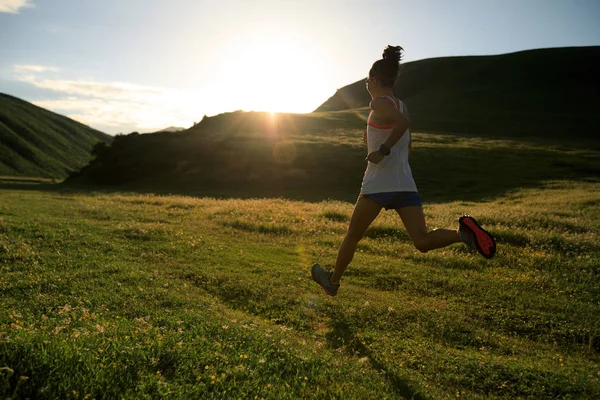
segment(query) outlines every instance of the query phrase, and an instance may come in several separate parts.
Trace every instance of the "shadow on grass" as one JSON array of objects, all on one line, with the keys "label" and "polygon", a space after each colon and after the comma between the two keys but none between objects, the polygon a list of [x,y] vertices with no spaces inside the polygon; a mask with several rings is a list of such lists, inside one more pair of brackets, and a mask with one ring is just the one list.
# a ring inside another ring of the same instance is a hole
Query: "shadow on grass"
[{"label": "shadow on grass", "polygon": [[365,237],[373,239],[389,239],[398,240],[404,242],[412,243],[412,240],[404,228],[405,227],[398,225],[400,226],[373,226],[369,227],[365,233]]},{"label": "shadow on grass", "polygon": [[428,398],[412,387],[408,380],[391,371],[383,364],[376,360],[369,348],[358,338],[351,324],[338,316],[343,314],[335,314],[331,316],[331,329],[326,336],[329,346],[335,349],[346,345],[354,353],[367,358],[373,368],[383,374],[395,392],[403,398],[419,400],[425,400]]}]

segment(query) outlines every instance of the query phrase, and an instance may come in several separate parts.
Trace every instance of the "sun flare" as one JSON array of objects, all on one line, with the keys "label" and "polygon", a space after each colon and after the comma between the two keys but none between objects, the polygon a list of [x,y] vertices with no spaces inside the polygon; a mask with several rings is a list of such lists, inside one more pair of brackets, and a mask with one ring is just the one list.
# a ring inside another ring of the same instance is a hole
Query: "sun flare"
[{"label": "sun flare", "polygon": [[243,91],[245,110],[275,112],[293,112],[300,113],[311,112],[322,100],[325,95],[320,88],[327,88],[320,72],[321,62],[312,50],[310,45],[299,40],[294,41],[288,37],[279,37],[274,34],[264,34],[253,38],[245,43],[243,47],[232,50],[232,54],[236,54],[236,58],[243,61],[229,67],[223,72],[227,77],[236,77],[230,81],[230,86]]}]

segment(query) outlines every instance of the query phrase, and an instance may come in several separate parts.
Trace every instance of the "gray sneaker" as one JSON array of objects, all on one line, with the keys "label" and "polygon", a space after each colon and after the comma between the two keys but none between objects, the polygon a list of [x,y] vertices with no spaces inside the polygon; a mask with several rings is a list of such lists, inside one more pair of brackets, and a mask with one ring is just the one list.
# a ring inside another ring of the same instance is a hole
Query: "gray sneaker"
[{"label": "gray sneaker", "polygon": [[313,264],[311,271],[312,279],[320,285],[328,295],[332,296],[336,295],[340,286],[339,284],[333,284],[329,281],[332,274],[333,273],[326,270],[319,264]]},{"label": "gray sneaker", "polygon": [[459,225],[459,227],[458,231],[461,241],[467,245],[471,250],[477,250],[475,243],[475,237],[466,229],[461,225]]}]

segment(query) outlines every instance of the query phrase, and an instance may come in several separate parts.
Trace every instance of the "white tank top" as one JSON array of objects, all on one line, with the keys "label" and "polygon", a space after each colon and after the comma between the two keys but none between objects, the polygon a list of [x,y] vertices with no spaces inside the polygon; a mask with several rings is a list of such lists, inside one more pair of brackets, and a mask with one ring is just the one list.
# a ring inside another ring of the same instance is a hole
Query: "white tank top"
[{"label": "white tank top", "polygon": [[[401,138],[391,149],[391,153],[387,156],[378,164],[368,162],[364,176],[361,189],[361,194],[367,194],[405,191],[416,192],[417,188],[413,178],[411,169],[408,160],[409,146],[411,138],[408,129]],[[368,152],[377,151],[382,143],[386,141],[393,129],[395,125],[381,125],[373,124],[369,119],[367,127]],[[396,108],[403,112],[404,108],[400,99],[397,104],[395,99],[389,96],[384,96],[393,103]]]}]

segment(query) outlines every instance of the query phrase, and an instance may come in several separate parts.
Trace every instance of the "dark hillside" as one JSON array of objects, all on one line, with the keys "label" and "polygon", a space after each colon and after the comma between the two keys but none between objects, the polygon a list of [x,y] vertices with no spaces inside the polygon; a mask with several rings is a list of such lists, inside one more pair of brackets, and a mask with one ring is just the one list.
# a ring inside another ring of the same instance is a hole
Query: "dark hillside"
[{"label": "dark hillside", "polygon": [[[324,189],[333,196],[346,191],[349,185],[361,177],[361,166],[349,163],[344,166],[338,165],[340,159],[363,159],[364,148],[360,144],[359,134],[352,132],[356,146],[343,145],[340,140],[362,122],[353,114],[348,112],[316,113],[307,115],[254,113],[235,112],[212,117],[206,117],[198,124],[185,132],[117,136],[111,146],[100,150],[96,159],[68,180],[69,184],[118,185],[129,188],[151,190],[164,190],[189,194],[254,196],[263,197],[281,196],[294,197]],[[335,168],[335,174],[322,172]]]},{"label": "dark hillside", "polygon": [[[533,50],[501,55],[434,58],[405,64],[396,87],[396,95],[405,101],[409,109],[415,130],[472,133],[481,135],[543,137],[551,136],[558,137],[565,135],[571,138],[596,138],[600,129],[600,74],[600,47],[577,47]],[[361,80],[340,89],[316,111],[327,111],[366,107],[371,99]]]},{"label": "dark hillside", "polygon": [[17,176],[31,176],[61,179],[66,177],[71,172],[79,169],[91,160],[90,150],[99,142],[110,142],[112,137],[68,118],[54,113],[14,97],[0,93],[0,175]]},{"label": "dark hillside", "polygon": [[[67,185],[91,185],[93,189],[106,188],[161,193],[174,193],[198,196],[246,198],[255,197],[281,197],[311,201],[329,199],[354,201],[359,192],[361,179],[364,172],[366,151],[362,139],[362,129],[351,126],[364,123],[351,111],[271,116],[267,113],[233,113],[205,119],[187,132],[117,136],[111,146],[95,153],[99,156],[67,181]],[[516,188],[537,186],[543,181],[557,179],[596,179],[600,174],[600,158],[597,151],[557,146],[540,139],[536,142],[482,138],[471,135],[415,133],[411,165],[421,193],[428,202],[442,202],[456,200],[481,200],[495,198]]]}]

